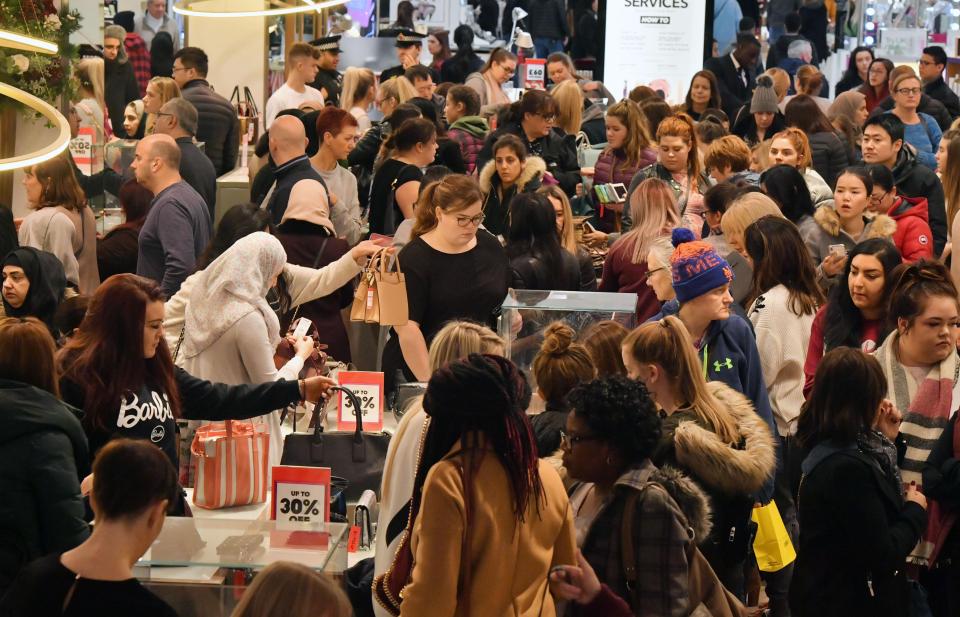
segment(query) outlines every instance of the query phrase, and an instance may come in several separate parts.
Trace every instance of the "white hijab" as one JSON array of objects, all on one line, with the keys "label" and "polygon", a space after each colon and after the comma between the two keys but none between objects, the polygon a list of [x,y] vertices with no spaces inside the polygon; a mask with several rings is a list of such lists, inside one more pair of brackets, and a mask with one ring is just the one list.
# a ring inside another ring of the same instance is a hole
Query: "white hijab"
[{"label": "white hijab", "polygon": [[271,345],[275,347],[280,342],[279,319],[265,298],[273,280],[281,271],[286,262],[286,254],[279,240],[264,232],[256,232],[240,239],[200,273],[186,310],[184,339],[181,352],[188,358],[196,356],[213,344],[237,322],[251,312],[258,311],[264,319]]}]

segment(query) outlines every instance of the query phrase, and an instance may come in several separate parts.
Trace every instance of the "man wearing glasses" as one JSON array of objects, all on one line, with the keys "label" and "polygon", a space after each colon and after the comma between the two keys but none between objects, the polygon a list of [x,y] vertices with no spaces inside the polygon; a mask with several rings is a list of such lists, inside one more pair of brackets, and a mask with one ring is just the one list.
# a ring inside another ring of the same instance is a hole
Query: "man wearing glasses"
[{"label": "man wearing glasses", "polygon": [[943,78],[943,74],[947,61],[947,56],[943,48],[939,46],[929,46],[924,49],[918,63],[919,75],[923,83],[923,91],[926,95],[943,103],[952,118],[960,117],[960,98],[948,87]]}]

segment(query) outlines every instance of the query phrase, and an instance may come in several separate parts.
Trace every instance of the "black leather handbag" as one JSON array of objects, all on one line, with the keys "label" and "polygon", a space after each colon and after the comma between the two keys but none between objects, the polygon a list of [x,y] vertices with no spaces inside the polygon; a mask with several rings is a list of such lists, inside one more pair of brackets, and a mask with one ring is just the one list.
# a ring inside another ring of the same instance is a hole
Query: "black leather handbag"
[{"label": "black leather handbag", "polygon": [[286,465],[314,467],[329,467],[333,475],[346,479],[350,483],[344,491],[348,502],[355,502],[366,489],[379,493],[383,471],[390,438],[390,434],[366,432],[362,431],[361,403],[353,391],[346,387],[334,386],[329,391],[341,391],[350,399],[356,418],[356,429],[352,432],[341,431],[323,432],[322,419],[317,415],[322,413],[322,405],[317,405],[314,410],[313,433],[295,433],[286,435],[281,464]]}]

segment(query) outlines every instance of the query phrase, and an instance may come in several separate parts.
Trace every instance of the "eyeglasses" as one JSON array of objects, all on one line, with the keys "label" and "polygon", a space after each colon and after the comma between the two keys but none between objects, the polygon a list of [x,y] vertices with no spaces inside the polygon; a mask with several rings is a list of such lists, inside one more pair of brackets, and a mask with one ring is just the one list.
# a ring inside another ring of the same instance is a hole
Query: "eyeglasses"
[{"label": "eyeglasses", "polygon": [[915,96],[920,94],[922,90],[918,86],[913,88],[903,88],[896,90],[897,93],[903,95]]},{"label": "eyeglasses", "polygon": [[172,70],[172,72],[184,71],[187,70],[187,67],[173,67]]},{"label": "eyeglasses", "polygon": [[918,59],[918,64],[924,66],[935,66],[937,63],[933,61],[923,60],[925,59],[920,59],[919,61]]},{"label": "eyeglasses", "polygon": [[666,270],[669,270],[669,267],[665,266],[660,266],[662,267],[655,268],[651,270],[648,270],[646,277],[648,278],[652,277],[655,273]]},{"label": "eyeglasses", "polygon": [[513,66],[500,64],[499,67],[506,75],[511,76],[516,73],[516,66]]},{"label": "eyeglasses", "polygon": [[545,122],[552,123],[556,121],[557,119],[557,115],[555,114],[548,115],[544,114],[538,114]]},{"label": "eyeglasses", "polygon": [[874,204],[880,204],[885,198],[889,193],[889,191],[887,191],[882,194],[878,196],[876,195],[870,195],[870,202]]},{"label": "eyeglasses", "polygon": [[571,449],[578,443],[590,441],[595,441],[601,439],[596,436],[569,435],[563,431],[560,431],[561,447]]},{"label": "eyeglasses", "polygon": [[459,227],[465,228],[471,225],[475,226],[479,226],[483,222],[486,214],[482,213],[472,217],[460,216],[456,216],[456,221]]}]

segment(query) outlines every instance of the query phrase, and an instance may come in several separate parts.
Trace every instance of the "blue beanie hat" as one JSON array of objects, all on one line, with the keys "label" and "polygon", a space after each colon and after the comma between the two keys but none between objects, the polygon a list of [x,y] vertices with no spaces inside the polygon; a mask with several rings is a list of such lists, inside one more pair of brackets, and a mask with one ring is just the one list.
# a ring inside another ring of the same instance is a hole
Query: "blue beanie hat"
[{"label": "blue beanie hat", "polygon": [[729,283],[733,280],[733,272],[727,261],[719,255],[711,244],[696,239],[692,231],[686,228],[679,227],[672,231],[672,243],[675,249],[671,259],[672,282],[677,300],[681,304]]}]

